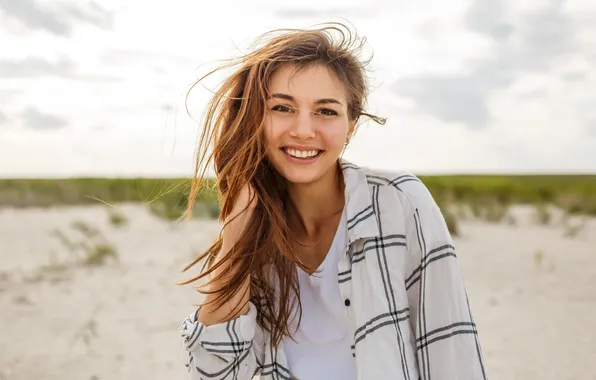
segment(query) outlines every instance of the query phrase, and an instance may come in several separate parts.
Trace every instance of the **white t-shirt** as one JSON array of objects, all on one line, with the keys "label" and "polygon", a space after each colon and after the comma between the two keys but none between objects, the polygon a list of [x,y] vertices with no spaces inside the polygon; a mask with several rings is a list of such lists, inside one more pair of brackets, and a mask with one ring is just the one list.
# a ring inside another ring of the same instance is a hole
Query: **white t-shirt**
[{"label": "white t-shirt", "polygon": [[347,243],[347,217],[344,209],[334,240],[326,257],[316,272],[312,276],[297,267],[298,273],[302,311],[302,317],[298,331],[293,334],[295,341],[289,338],[284,338],[283,345],[291,374],[299,380],[356,380],[356,373],[355,360],[352,355],[347,318],[345,314],[346,305],[341,297],[338,281],[338,262],[345,251]]}]

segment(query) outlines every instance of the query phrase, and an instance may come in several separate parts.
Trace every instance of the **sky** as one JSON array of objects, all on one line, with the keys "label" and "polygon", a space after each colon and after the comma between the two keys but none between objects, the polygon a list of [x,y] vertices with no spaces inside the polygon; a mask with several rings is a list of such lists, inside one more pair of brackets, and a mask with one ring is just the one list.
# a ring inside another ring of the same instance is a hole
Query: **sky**
[{"label": "sky", "polygon": [[187,89],[194,81],[223,60],[243,54],[257,36],[276,28],[307,28],[323,22],[348,22],[367,43],[363,58],[370,58],[371,93],[367,111],[389,118],[385,126],[367,122],[361,126],[345,154],[347,161],[382,170],[406,170],[419,174],[460,173],[596,173],[596,2],[585,0],[554,1],[542,0],[417,0],[304,0],[297,2],[223,0],[219,2],[115,0],[0,0],[0,177],[141,176],[176,176],[192,174],[200,115],[218,76],[191,91],[188,116],[183,105]]}]

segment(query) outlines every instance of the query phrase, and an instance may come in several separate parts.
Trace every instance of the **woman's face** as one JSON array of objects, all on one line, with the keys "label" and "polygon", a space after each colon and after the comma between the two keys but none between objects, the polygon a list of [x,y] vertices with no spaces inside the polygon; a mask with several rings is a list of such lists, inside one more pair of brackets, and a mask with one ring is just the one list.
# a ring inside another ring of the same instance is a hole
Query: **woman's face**
[{"label": "woman's face", "polygon": [[265,129],[264,133],[267,145],[267,155],[271,163],[283,177],[291,183],[304,184],[316,182],[333,168],[354,128],[355,121],[349,119],[348,114],[346,93],[342,84],[333,73],[323,66],[309,66],[299,71],[295,71],[295,66],[287,65],[276,70],[269,83],[269,93],[266,106]]}]

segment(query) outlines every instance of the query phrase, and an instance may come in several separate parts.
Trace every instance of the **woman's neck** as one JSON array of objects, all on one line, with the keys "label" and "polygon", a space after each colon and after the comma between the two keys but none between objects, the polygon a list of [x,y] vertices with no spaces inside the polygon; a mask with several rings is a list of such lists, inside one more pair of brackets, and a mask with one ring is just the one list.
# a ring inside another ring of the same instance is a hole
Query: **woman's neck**
[{"label": "woman's neck", "polygon": [[318,235],[318,231],[338,214],[342,212],[345,201],[343,177],[339,165],[337,165],[318,181],[310,184],[289,184],[288,190],[290,198],[295,209],[295,215],[292,215],[289,221],[290,225],[298,227],[301,235],[305,235],[308,237],[314,237]]}]

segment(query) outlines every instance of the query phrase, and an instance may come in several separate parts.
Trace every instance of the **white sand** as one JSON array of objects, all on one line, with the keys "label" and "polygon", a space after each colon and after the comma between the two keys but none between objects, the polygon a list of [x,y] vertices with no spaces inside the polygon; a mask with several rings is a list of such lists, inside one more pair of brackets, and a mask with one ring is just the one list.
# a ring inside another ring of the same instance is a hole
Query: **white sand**
[{"label": "white sand", "polygon": [[[139,205],[124,205],[117,208],[128,220],[128,225],[118,228],[110,225],[105,207],[74,207],[54,209],[0,210],[0,379],[23,380],[150,379],[184,379],[185,374],[180,355],[179,324],[198,299],[192,289],[177,287],[175,282],[187,277],[179,272],[195,253],[206,248],[219,228],[214,221],[195,221],[172,225],[154,218]],[[590,220],[576,237],[563,237],[564,227],[557,225],[542,227],[530,221],[531,208],[515,208],[517,225],[491,224],[476,221],[460,222],[462,236],[456,239],[461,264],[479,329],[490,379],[513,379],[596,379],[596,221]],[[55,228],[72,237],[78,236],[69,224],[78,220],[97,228],[118,250],[119,260],[97,267],[76,266],[74,258],[52,233]]]}]

